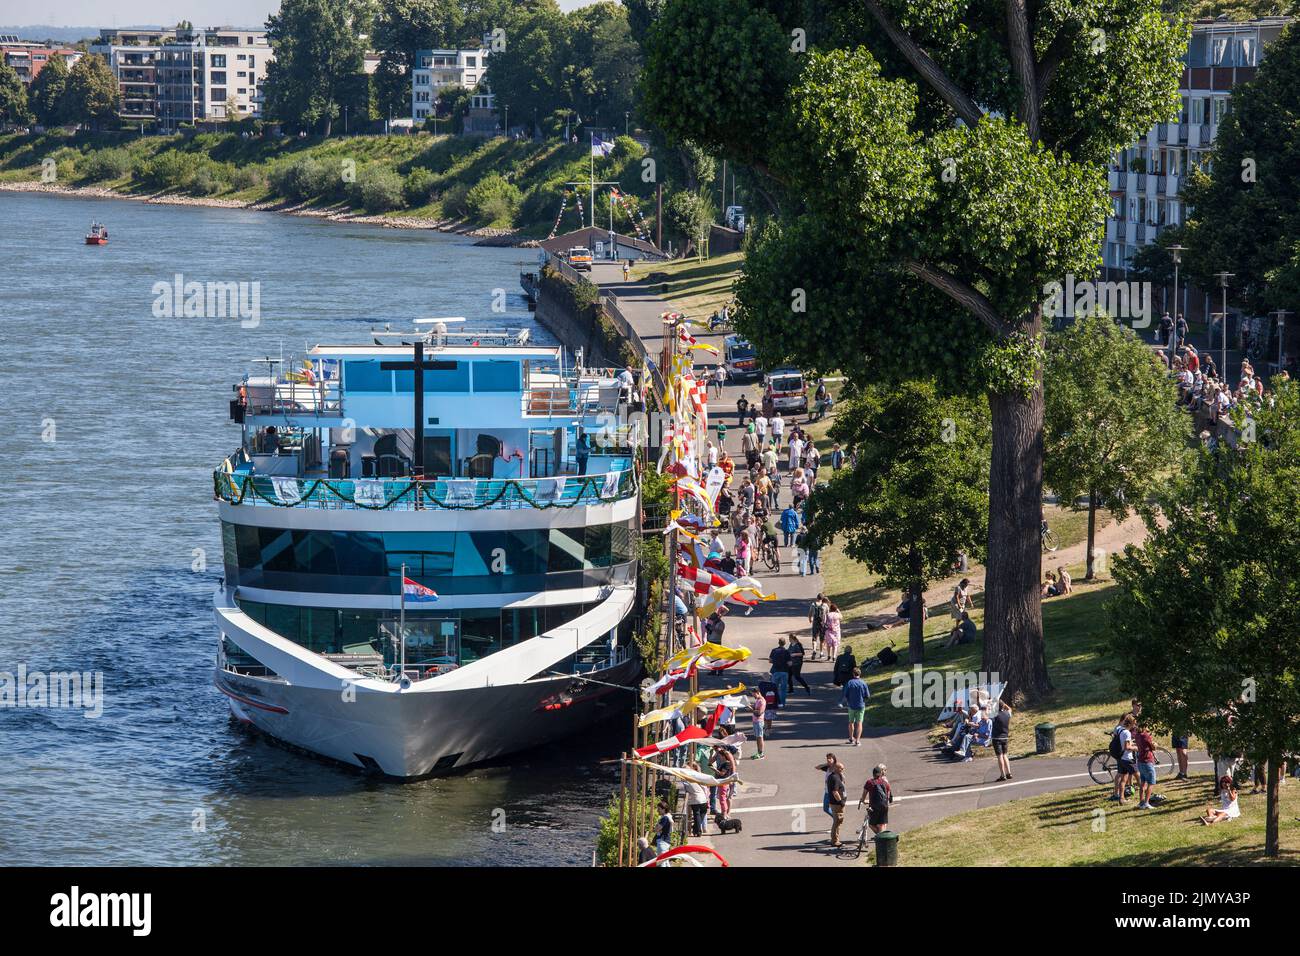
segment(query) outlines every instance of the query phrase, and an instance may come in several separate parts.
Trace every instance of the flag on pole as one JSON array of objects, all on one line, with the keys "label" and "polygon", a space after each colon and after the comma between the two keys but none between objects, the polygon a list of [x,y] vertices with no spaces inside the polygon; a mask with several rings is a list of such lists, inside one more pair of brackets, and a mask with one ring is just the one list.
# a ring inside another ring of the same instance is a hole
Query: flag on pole
[{"label": "flag on pole", "polygon": [[607,157],[612,153],[614,146],[613,142],[603,140],[600,136],[592,133],[591,156]]},{"label": "flag on pole", "polygon": [[686,727],[678,734],[634,750],[638,757],[647,758],[657,754],[670,751],[691,741],[709,737],[709,734],[703,727]]},{"label": "flag on pole", "polygon": [[438,601],[438,596],[436,592],[404,576],[402,582],[402,591],[406,601]]}]

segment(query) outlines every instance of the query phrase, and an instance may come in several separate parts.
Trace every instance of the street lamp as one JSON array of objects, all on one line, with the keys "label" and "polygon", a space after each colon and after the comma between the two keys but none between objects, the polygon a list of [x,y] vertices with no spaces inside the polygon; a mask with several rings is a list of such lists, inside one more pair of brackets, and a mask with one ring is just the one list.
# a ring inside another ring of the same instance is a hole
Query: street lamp
[{"label": "street lamp", "polygon": [[1170,338],[1169,365],[1172,369],[1177,354],[1178,330],[1177,320],[1179,315],[1179,268],[1181,261],[1181,254],[1186,249],[1180,245],[1172,245],[1167,248],[1173,260],[1175,270],[1174,283],[1174,297],[1175,303],[1174,322]]},{"label": "street lamp", "polygon": [[1274,313],[1278,318],[1278,333],[1279,337],[1278,346],[1278,356],[1277,363],[1279,378],[1283,369],[1283,352],[1285,333],[1285,316],[1292,313],[1288,310],[1278,310]]},{"label": "street lamp", "polygon": [[509,137],[508,114],[508,105],[503,105],[504,113],[504,133],[507,138]]},{"label": "street lamp", "polygon": [[1226,271],[1215,274],[1222,290],[1222,338],[1220,374],[1224,383],[1228,383],[1228,372],[1226,356],[1227,348],[1227,320],[1228,316],[1227,301],[1228,281],[1235,275]]},{"label": "street lamp", "polygon": [[625,136],[629,136],[630,111],[625,111]]}]

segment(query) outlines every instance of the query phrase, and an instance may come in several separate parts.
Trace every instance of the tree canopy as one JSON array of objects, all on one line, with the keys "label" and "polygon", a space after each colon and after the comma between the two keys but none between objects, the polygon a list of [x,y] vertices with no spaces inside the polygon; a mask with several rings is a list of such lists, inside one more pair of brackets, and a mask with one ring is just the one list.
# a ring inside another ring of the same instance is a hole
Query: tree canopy
[{"label": "tree canopy", "polygon": [[815,489],[810,504],[810,532],[819,548],[838,535],[844,539],[844,553],[878,576],[880,585],[901,590],[913,597],[909,647],[911,664],[923,661],[923,624],[919,597],[930,582],[948,575],[959,552],[979,558],[987,531],[989,430],[987,410],[984,401],[942,396],[931,381],[914,380],[888,390],[875,388],[841,402],[828,437],[857,452],[857,467],[844,467]]},{"label": "tree canopy", "polygon": [[1215,755],[1245,754],[1251,761],[1269,761],[1266,853],[1278,855],[1278,770],[1286,755],[1300,751],[1300,630],[1295,621],[1300,588],[1300,387],[1287,381],[1276,389],[1276,405],[1256,411],[1256,441],[1201,450],[1192,466],[1161,499],[1163,522],[1148,522],[1149,537],[1141,547],[1130,546],[1113,564],[1120,593],[1108,608],[1114,658],[1121,689],[1142,699],[1143,717],[1166,729],[1202,737]]},{"label": "tree canopy", "polygon": [[1042,443],[1042,306],[1048,282],[1096,274],[1106,207],[1106,167],[1112,155],[1153,124],[1176,115],[1188,26],[1183,18],[1165,16],[1160,0],[1085,0],[1030,4],[1014,0],[858,0],[832,5],[800,0],[668,0],[648,30],[643,91],[646,112],[671,139],[686,140],[763,172],[788,200],[789,213],[762,231],[751,249],[739,287],[738,329],[754,343],[765,363],[793,362],[817,371],[841,368],[852,380],[933,376],[946,394],[988,393],[993,424],[985,669],[1006,675],[1010,691],[1038,695],[1050,688],[1043,659],[1039,594]]},{"label": "tree canopy", "polygon": [[1095,509],[1104,505],[1117,520],[1124,520],[1133,508],[1144,508],[1144,500],[1156,491],[1161,477],[1177,473],[1187,452],[1191,428],[1190,415],[1176,404],[1179,395],[1166,367],[1132,331],[1097,311],[1048,337],[1044,380],[1045,402],[1045,482],[1067,507],[1080,497],[1088,498],[1087,578],[1094,576]]},{"label": "tree canopy", "polygon": [[266,104],[270,117],[303,129],[317,129],[328,136],[344,104],[353,102],[366,107],[364,63],[365,43],[360,37],[373,18],[369,4],[337,0],[283,0],[279,10],[267,20],[268,38],[276,57],[267,67]]},{"label": "tree canopy", "polygon": [[10,124],[19,125],[30,121],[30,115],[26,88],[15,71],[5,63],[0,62],[0,125]]},{"label": "tree canopy", "polygon": [[59,125],[65,122],[66,110],[64,95],[67,89],[69,74],[68,66],[61,57],[52,57],[35,77],[28,92],[29,106],[39,124],[49,127]]},{"label": "tree canopy", "polygon": [[104,58],[96,54],[86,54],[79,59],[70,71],[64,95],[65,103],[63,112],[65,119],[96,127],[115,120],[120,96],[117,80]]}]

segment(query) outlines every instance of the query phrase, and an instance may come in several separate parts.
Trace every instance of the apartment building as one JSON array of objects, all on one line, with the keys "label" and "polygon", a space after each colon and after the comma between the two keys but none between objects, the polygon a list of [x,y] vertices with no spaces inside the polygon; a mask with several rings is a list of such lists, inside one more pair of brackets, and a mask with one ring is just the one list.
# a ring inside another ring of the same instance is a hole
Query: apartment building
[{"label": "apartment building", "polygon": [[205,120],[231,120],[261,115],[264,101],[262,87],[273,54],[264,31],[220,27],[181,31],[157,44],[154,62],[156,89],[156,116],[162,129],[173,130],[182,124]]},{"label": "apartment building", "polygon": [[89,51],[104,58],[117,79],[121,96],[118,115],[127,120],[154,120],[158,114],[157,83],[157,58],[160,46],[175,39],[175,31],[162,29],[150,30],[136,29],[125,31],[102,29],[98,41],[89,47]]},{"label": "apartment building", "polygon": [[494,98],[484,82],[490,50],[486,43],[477,48],[461,50],[422,50],[417,52],[415,65],[412,69],[412,121],[418,125],[433,115],[435,101],[440,90],[450,86],[458,86],[473,91],[470,108],[470,118],[478,119],[494,110]]},{"label": "apartment building", "polygon": [[70,69],[82,55],[81,51],[22,40],[16,35],[6,34],[0,36],[0,52],[6,65],[12,68],[25,85],[29,85],[47,63],[56,58],[62,59]]},{"label": "apartment building", "polygon": [[[1108,278],[1121,278],[1127,271],[1133,255],[1141,246],[1155,241],[1164,229],[1182,223],[1188,215],[1180,194],[1187,173],[1194,167],[1206,167],[1219,125],[1230,108],[1231,89],[1253,78],[1267,49],[1291,20],[1286,17],[1272,17],[1234,22],[1223,18],[1195,22],[1181,82],[1182,107],[1175,121],[1155,125],[1146,136],[1116,156],[1108,173],[1111,205],[1106,226],[1102,269]],[[1205,311],[1202,292],[1184,291],[1179,310],[1189,315]]]}]

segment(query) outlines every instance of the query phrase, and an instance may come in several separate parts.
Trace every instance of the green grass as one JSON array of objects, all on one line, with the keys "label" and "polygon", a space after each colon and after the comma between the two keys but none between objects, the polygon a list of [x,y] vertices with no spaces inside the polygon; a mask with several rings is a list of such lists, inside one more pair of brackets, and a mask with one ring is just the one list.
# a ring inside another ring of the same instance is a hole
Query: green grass
[{"label": "green grass", "polygon": [[1266,796],[1240,794],[1241,818],[1207,827],[1197,822],[1213,789],[1210,775],[1195,775],[1187,781],[1164,781],[1156,789],[1170,800],[1152,811],[1138,811],[1132,801],[1120,809],[1106,801],[1107,789],[1094,787],[1034,797],[956,815],[902,834],[899,843],[899,863],[906,866],[950,867],[1049,866],[1235,866],[1265,864],[1300,865],[1300,825],[1294,822],[1300,811],[1300,781],[1293,779],[1281,787],[1280,828],[1281,857],[1272,860],[1263,856]]},{"label": "green grass", "polygon": [[[487,225],[466,216],[464,194],[487,175],[497,173],[519,188],[523,199],[510,224],[524,237],[543,237],[552,229],[566,182],[586,178],[591,168],[586,145],[449,135],[356,136],[264,138],[259,136],[246,139],[232,133],[141,137],[127,133],[54,133],[0,136],[0,182],[39,181],[45,158],[57,162],[59,184],[74,186],[100,186],[131,195],[151,194],[159,190],[139,174],[146,163],[165,153],[180,154],[196,168],[207,168],[222,186],[206,196],[254,202],[280,199],[265,182],[272,170],[306,156],[342,169],[343,160],[352,160],[359,177],[367,167],[384,167],[403,177],[420,167],[430,173],[428,201],[415,200],[382,214],[389,217],[406,216],[461,221],[470,226]],[[613,157],[597,162],[598,178],[619,181],[625,195],[634,198],[647,187],[639,181],[640,157],[627,150],[621,142]],[[131,173],[113,180],[92,180],[86,173],[86,160],[93,152],[109,148],[125,150],[131,161]],[[306,206],[354,209],[340,177],[338,190],[307,202]],[[231,182],[234,170],[253,170],[261,175],[264,185],[238,188]],[[575,204],[570,201],[561,229],[577,228]],[[598,194],[597,222],[607,221],[606,198]],[[616,228],[628,229],[620,212],[615,219]],[[196,195],[186,185],[173,191]]]},{"label": "green grass", "polygon": [[686,259],[663,263],[636,264],[633,268],[633,277],[637,280],[647,278],[656,283],[655,291],[668,300],[689,319],[704,320],[713,312],[732,301],[734,297],[733,284],[743,265],[743,253],[733,252],[706,260]]}]

